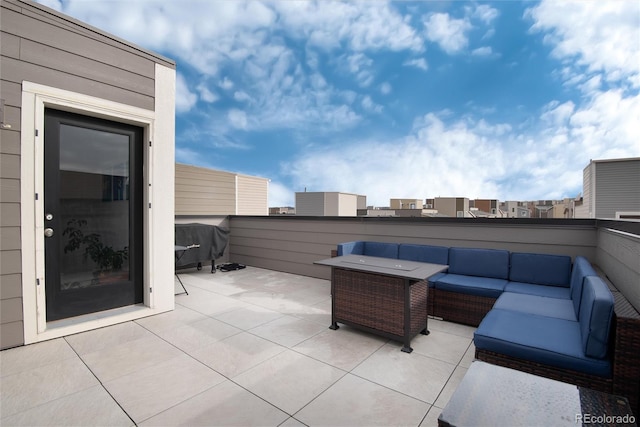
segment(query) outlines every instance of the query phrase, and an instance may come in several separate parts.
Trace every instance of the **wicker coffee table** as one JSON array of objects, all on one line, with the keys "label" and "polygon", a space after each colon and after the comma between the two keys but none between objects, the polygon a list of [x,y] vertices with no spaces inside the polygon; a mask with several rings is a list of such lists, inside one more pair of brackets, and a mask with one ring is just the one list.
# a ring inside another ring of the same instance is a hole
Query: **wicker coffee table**
[{"label": "wicker coffee table", "polygon": [[314,264],[332,266],[331,292],[332,296],[332,322],[330,328],[336,330],[339,322],[375,334],[403,342],[402,352],[412,353],[410,343],[412,338],[419,333],[428,334],[427,323],[427,309],[428,287],[427,278],[449,267],[444,265],[358,255],[348,255],[318,261]]}]

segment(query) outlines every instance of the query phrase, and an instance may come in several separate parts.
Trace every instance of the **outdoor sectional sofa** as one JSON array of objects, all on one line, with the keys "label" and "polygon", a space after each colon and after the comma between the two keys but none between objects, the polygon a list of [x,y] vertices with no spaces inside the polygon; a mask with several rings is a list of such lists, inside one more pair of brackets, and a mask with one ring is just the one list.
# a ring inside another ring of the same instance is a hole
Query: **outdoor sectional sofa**
[{"label": "outdoor sectional sofa", "polygon": [[578,256],[572,261],[570,256],[510,252],[496,249],[457,248],[423,245],[357,241],[338,244],[336,255],[356,254],[427,262],[448,265],[448,270],[428,278],[428,314],[446,320],[478,327],[474,335],[477,359],[566,382],[627,397],[635,413],[639,411],[640,383],[640,315],[621,294],[602,280],[586,258]]}]

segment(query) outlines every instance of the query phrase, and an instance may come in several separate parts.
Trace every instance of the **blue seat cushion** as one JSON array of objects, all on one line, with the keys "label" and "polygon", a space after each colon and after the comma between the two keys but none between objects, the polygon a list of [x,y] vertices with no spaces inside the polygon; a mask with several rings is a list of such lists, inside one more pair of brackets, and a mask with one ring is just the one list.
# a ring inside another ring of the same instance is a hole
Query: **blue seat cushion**
[{"label": "blue seat cushion", "polygon": [[584,280],[579,316],[579,320],[583,350],[587,356],[598,358],[603,358],[607,356],[609,334],[614,307],[614,299],[608,287],[600,277],[588,276]]},{"label": "blue seat cushion", "polygon": [[583,283],[585,277],[590,276],[597,276],[597,274],[587,259],[583,257],[579,256],[575,258],[573,266],[570,280],[571,298],[573,302],[575,311],[577,317],[579,316],[580,304],[582,295]]},{"label": "blue seat cushion", "polygon": [[440,289],[445,291],[456,292],[471,295],[496,298],[502,293],[508,280],[494,278],[469,276],[454,274],[446,274],[435,282],[436,289]]},{"label": "blue seat cushion", "polygon": [[428,285],[430,288],[434,288],[436,282],[447,274],[446,272],[439,272],[428,278]]},{"label": "blue seat cushion", "polygon": [[445,247],[426,245],[404,244],[400,244],[398,251],[398,259],[447,265],[448,263],[448,259],[449,247]]},{"label": "blue seat cushion", "polygon": [[611,362],[607,359],[598,359],[586,356],[583,350],[580,329],[580,323],[567,320],[541,316],[513,311],[497,309],[492,309],[484,318],[474,334],[474,343],[476,348],[490,351],[559,368],[578,371],[605,377],[611,377]]},{"label": "blue seat cushion", "polygon": [[360,241],[349,242],[341,243],[337,245],[337,256],[343,256],[352,254],[359,255],[364,255],[364,242]]},{"label": "blue seat cushion", "polygon": [[550,286],[532,284],[528,283],[508,282],[505,288],[505,292],[519,293],[554,298],[565,299],[569,300],[571,296],[571,293],[569,288]]},{"label": "blue seat cushion", "polygon": [[492,308],[501,309],[533,314],[548,317],[577,321],[577,318],[575,314],[572,301],[568,299],[562,299],[533,295],[507,292],[503,292]]},{"label": "blue seat cushion", "polygon": [[364,251],[362,255],[398,259],[398,244],[394,243],[372,242],[364,242]]},{"label": "blue seat cushion", "polygon": [[509,281],[555,286],[569,287],[571,271],[571,258],[567,256],[539,254],[525,253],[511,253],[511,263],[509,277]]},{"label": "blue seat cushion", "polygon": [[458,275],[475,276],[488,278],[507,279],[509,271],[509,252],[505,250],[465,248],[449,248],[449,273]]}]

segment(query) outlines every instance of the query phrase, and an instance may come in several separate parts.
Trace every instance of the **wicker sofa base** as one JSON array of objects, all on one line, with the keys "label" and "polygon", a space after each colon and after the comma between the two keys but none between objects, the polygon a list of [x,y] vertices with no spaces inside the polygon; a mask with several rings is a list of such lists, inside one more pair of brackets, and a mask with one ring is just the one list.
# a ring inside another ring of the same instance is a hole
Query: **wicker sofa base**
[{"label": "wicker sofa base", "polygon": [[428,333],[427,326],[427,311],[428,285],[426,281],[410,282],[406,279],[379,274],[343,269],[333,267],[332,272],[332,329],[337,329],[337,323],[343,323],[369,332],[400,341],[404,343],[403,351],[411,353],[410,340],[419,333]]},{"label": "wicker sofa base", "polygon": [[433,316],[441,318],[444,320],[474,326],[478,326],[486,315],[492,308],[497,298],[486,297],[470,295],[454,292],[445,291],[440,289],[432,288],[429,296],[433,303]]}]

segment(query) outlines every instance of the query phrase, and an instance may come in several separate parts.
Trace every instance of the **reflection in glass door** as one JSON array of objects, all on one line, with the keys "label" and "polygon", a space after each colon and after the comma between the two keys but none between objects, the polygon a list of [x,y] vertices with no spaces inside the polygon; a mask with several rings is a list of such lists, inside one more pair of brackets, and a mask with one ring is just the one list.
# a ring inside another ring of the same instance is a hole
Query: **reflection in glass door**
[{"label": "reflection in glass door", "polygon": [[48,109],[45,112],[45,279],[48,321],[90,313],[142,302],[142,129],[134,126]]}]

